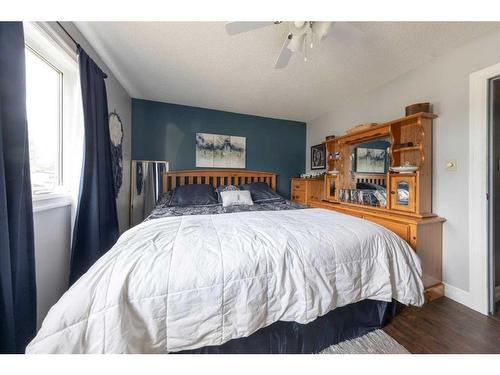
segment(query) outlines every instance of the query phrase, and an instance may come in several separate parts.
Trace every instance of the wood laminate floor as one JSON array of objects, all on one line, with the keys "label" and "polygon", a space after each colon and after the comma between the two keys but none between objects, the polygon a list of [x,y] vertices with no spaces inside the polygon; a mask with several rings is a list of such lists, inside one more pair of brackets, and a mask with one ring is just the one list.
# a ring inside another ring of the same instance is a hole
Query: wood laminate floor
[{"label": "wood laminate floor", "polygon": [[444,297],[424,305],[422,308],[406,307],[384,328],[385,332],[391,336],[412,353],[442,354],[455,353],[500,353],[500,312],[498,308],[495,316],[485,316],[445,297]]}]

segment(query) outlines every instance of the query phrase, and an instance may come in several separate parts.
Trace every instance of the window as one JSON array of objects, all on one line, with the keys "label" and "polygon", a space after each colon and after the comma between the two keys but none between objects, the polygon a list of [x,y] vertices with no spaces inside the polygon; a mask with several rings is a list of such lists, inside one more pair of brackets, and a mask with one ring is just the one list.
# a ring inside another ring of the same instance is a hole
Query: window
[{"label": "window", "polygon": [[62,84],[64,77],[62,72],[57,69],[39,54],[29,47],[26,47],[26,98],[30,159],[31,181],[33,195],[52,193],[63,185],[62,176],[62,111]]},{"label": "window", "polygon": [[26,99],[32,191],[34,201],[62,195],[69,195],[74,184],[71,180],[73,173],[81,164],[81,158],[78,147],[75,147],[75,138],[81,138],[77,128],[81,125],[80,114],[78,113],[80,97],[78,86],[78,67],[75,53],[64,44],[50,28],[42,23],[25,23],[26,89]]}]

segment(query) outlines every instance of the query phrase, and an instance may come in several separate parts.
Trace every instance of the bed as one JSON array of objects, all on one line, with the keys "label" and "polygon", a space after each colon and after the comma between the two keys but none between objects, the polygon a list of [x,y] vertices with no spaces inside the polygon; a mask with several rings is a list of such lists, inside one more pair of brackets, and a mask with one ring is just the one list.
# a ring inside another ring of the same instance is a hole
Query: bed
[{"label": "bed", "polygon": [[[226,207],[216,204],[196,208],[169,206],[163,200],[144,222],[124,233],[112,249],[99,259],[61,298],[50,310],[39,332],[27,348],[27,353],[314,353],[340,341],[359,336],[382,326],[393,311],[395,301],[402,304],[420,306],[424,301],[420,261],[407,243],[391,232],[378,225],[353,217],[327,210],[306,208],[283,200],[267,201],[243,208]],[[205,184],[213,187],[265,183],[274,191],[276,187],[276,174],[267,172],[199,170],[165,173],[162,190],[169,192],[180,186]]]}]

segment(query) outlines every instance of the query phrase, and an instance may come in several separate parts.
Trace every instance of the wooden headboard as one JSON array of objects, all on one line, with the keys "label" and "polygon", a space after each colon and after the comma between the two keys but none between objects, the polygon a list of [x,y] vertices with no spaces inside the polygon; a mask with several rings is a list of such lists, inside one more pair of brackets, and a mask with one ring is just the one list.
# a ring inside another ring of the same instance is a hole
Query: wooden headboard
[{"label": "wooden headboard", "polygon": [[162,188],[163,192],[172,191],[175,187],[187,184],[211,184],[215,189],[219,186],[232,185],[239,185],[254,182],[266,182],[275,192],[276,188],[276,173],[244,170],[218,169],[199,169],[193,170],[172,171],[163,173],[163,184]]}]

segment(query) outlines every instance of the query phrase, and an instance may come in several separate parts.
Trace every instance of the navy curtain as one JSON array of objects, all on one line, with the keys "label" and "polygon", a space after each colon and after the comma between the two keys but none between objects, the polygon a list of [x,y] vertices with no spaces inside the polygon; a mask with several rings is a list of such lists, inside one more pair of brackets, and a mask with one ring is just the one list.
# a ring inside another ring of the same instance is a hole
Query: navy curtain
[{"label": "navy curtain", "polygon": [[95,261],[112,247],[118,238],[118,223],[113,178],[108,118],[107,96],[105,82],[106,75],[79,45],[78,47],[80,76],[83,104],[85,138],[84,157],[79,200],[73,234],[70,274],[70,284],[74,283],[78,278],[90,268]]},{"label": "navy curtain", "polygon": [[25,347],[36,333],[36,287],[34,249],[33,216],[29,161],[26,107],[25,58],[23,26],[21,22],[0,22],[0,353],[24,353]]}]

